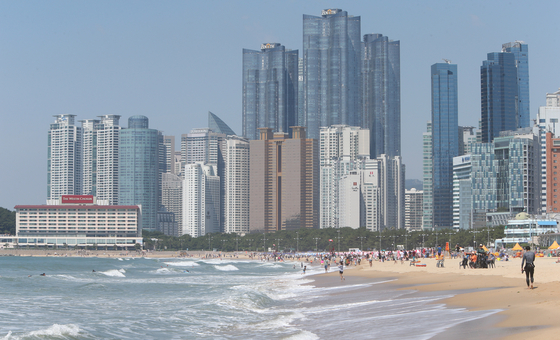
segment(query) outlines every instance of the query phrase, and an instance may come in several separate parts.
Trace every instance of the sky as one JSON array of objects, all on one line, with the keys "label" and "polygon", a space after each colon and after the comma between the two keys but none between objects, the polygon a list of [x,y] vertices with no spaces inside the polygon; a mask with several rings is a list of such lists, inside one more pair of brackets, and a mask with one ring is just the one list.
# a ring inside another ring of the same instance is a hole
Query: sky
[{"label": "sky", "polygon": [[401,43],[401,117],[402,155],[407,179],[422,179],[422,135],[431,116],[430,65],[448,59],[458,66],[459,125],[477,127],[480,116],[480,67],[488,52],[499,52],[503,43],[521,40],[529,45],[529,66],[531,119],[535,119],[539,106],[545,105],[545,95],[560,88],[560,41],[558,21],[560,2],[555,0],[546,1],[313,1],[222,0],[206,1],[54,1],[0,1],[0,207],[11,209],[18,204],[45,204],[47,184],[47,134],[56,114],[76,114],[78,120],[109,114],[121,115],[121,126],[126,127],[129,116],[144,115],[150,119],[150,127],[175,136],[178,144],[181,135],[195,128],[207,127],[207,111],[215,113],[237,133],[241,135],[242,107],[242,48],[259,50],[261,43],[276,42],[302,53],[303,14],[320,16],[322,9],[339,8],[361,18],[361,34],[380,33]]}]

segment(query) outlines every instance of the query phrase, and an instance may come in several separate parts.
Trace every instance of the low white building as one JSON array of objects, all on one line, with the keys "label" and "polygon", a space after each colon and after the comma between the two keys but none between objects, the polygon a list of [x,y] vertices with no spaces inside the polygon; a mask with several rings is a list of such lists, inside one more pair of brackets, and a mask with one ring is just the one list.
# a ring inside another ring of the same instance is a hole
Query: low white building
[{"label": "low white building", "polygon": [[528,218],[528,215],[524,213],[520,213],[515,217],[517,219],[509,220],[504,230],[505,238],[496,240],[496,244],[501,244],[507,247],[513,246],[517,243],[537,243],[537,237],[543,234],[550,233],[559,233],[558,222],[555,220],[545,220]]},{"label": "low white building", "polygon": [[12,241],[18,247],[41,248],[68,247],[78,248],[93,247],[105,249],[134,249],[136,243],[142,244],[141,211],[141,206],[100,205],[93,195],[64,195],[58,200],[50,200],[48,205],[15,205],[16,215],[16,236]]}]

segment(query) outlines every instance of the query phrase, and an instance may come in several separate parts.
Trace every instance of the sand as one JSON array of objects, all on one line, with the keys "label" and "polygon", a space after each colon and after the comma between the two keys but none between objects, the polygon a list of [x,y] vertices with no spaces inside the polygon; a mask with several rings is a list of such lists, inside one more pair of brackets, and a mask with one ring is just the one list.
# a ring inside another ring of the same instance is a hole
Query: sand
[{"label": "sand", "polygon": [[[352,266],[345,270],[345,276],[363,279],[392,278],[397,280],[387,284],[395,285],[400,289],[411,289],[428,292],[437,291],[452,291],[458,294],[444,301],[448,305],[456,307],[465,307],[471,310],[486,310],[501,309],[498,317],[486,322],[480,321],[462,324],[435,338],[472,338],[474,334],[472,327],[481,328],[485,339],[521,339],[553,337],[560,333],[560,325],[557,321],[560,310],[560,265],[555,258],[544,257],[535,259],[535,282],[533,291],[526,288],[525,275],[521,273],[521,258],[512,258],[508,261],[496,261],[496,268],[482,269],[464,269],[459,266],[460,259],[446,259],[443,268],[436,267],[436,259],[421,259],[426,267],[410,266],[408,261],[395,263],[391,261],[383,262],[374,261],[372,267],[364,260],[360,266]],[[66,250],[0,249],[0,255],[29,256],[56,256],[141,257],[167,258],[181,256],[179,251],[166,251],[148,252],[91,250],[85,251]],[[353,280],[341,282],[337,271],[319,275],[320,281],[329,285],[348,284]],[[187,251],[189,257],[198,258],[220,256],[220,252]],[[245,252],[221,254],[225,258],[250,259]]]},{"label": "sand", "polygon": [[[485,310],[500,309],[500,318],[495,319],[496,323],[489,325],[488,334],[485,338],[523,339],[555,336],[560,333],[560,326],[557,321],[560,310],[560,263],[556,263],[557,258],[536,258],[535,263],[535,282],[533,291],[526,288],[525,275],[521,273],[521,259],[517,258],[508,261],[496,261],[496,268],[482,269],[464,269],[459,266],[460,259],[447,259],[443,268],[437,268],[435,259],[422,259],[426,267],[411,267],[408,262],[374,262],[372,267],[362,262],[361,266],[351,267],[344,274],[350,277],[355,276],[369,278],[397,278],[391,284],[395,284],[402,289],[412,289],[420,291],[453,291],[459,293],[453,297],[444,301],[448,305],[458,307],[466,307],[471,310]],[[462,338],[461,334],[466,338],[464,331],[470,331],[459,326],[447,332],[445,338]],[[332,276],[334,284],[342,284],[338,278],[338,272],[321,275]]]}]

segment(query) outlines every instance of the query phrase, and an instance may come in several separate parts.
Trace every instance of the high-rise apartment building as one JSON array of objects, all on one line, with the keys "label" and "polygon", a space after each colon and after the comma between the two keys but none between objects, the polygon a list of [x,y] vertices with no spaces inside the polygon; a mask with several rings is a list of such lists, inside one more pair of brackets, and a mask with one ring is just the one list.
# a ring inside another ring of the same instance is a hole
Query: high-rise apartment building
[{"label": "high-rise apartment building", "polygon": [[250,170],[249,163],[249,140],[235,136],[228,136],[226,140],[225,151],[225,179],[225,195],[224,199],[225,211],[224,232],[241,234],[249,232],[249,174]]},{"label": "high-rise apartment building", "polygon": [[161,133],[157,130],[149,128],[149,121],[147,117],[143,116],[131,116],[128,121],[128,128],[121,130],[119,138],[119,191],[118,200],[120,205],[141,205],[142,211],[142,228],[150,230],[156,230],[158,225],[157,214],[159,206],[159,183],[161,174],[159,160],[159,152],[161,148]]},{"label": "high-rise apartment building", "polygon": [[503,131],[512,131],[517,129],[521,123],[518,114],[518,93],[517,70],[515,56],[513,53],[505,52],[500,53],[496,52],[492,53],[488,53],[487,58],[481,67],[481,131],[483,143],[489,143]]},{"label": "high-rise apartment building", "polygon": [[474,143],[471,157],[472,171],[471,175],[472,203],[473,211],[495,212],[499,209],[505,209],[512,213],[526,212],[530,214],[536,214],[540,212],[541,203],[540,199],[541,195],[541,152],[538,140],[530,128],[526,128],[513,131],[504,131],[490,143]]},{"label": "high-rise apartment building", "polygon": [[203,236],[209,233],[221,232],[220,223],[220,178],[217,174],[217,167],[214,165],[209,165],[202,162],[185,165],[185,178],[183,188],[183,221],[181,235],[187,234],[193,237]]},{"label": "high-rise apartment building", "polygon": [[297,125],[298,85],[298,50],[288,50],[279,43],[266,43],[261,45],[261,51],[243,49],[243,109],[242,116],[243,136],[254,141],[259,138],[258,128],[269,127],[274,132],[289,132],[289,127]]},{"label": "high-rise apartment building", "polygon": [[288,138],[286,133],[273,133],[271,128],[260,128],[260,139],[250,141],[250,201],[249,222],[251,231],[273,232],[279,230],[290,230],[302,228],[319,228],[319,189],[317,140],[306,138],[304,127],[292,127],[292,139]]},{"label": "high-rise apartment building", "polygon": [[524,128],[530,126],[529,74],[529,68],[528,57],[529,53],[527,44],[521,41],[516,41],[502,44],[502,52],[512,53],[515,58],[515,63],[516,67],[518,95],[517,100],[517,114],[518,124],[517,128]]},{"label": "high-rise apartment building", "polygon": [[82,193],[82,128],[75,125],[75,115],[69,114],[56,115],[55,123],[50,124],[48,135],[47,166],[47,199],[52,200],[57,200],[63,195],[76,195]]},{"label": "high-rise apartment building", "polygon": [[[208,128],[197,128],[192,130],[189,134],[183,134],[181,140],[181,156],[183,164],[191,164],[200,163],[211,166],[216,166],[216,174],[220,179],[224,179],[224,172],[225,168],[224,159],[224,153],[226,134],[221,133],[217,133]],[[222,224],[225,220],[224,214],[225,214],[224,200],[220,200],[220,216],[219,220]],[[221,192],[220,197],[224,197],[225,193],[225,181],[221,180]],[[223,231],[223,224],[220,229]]]},{"label": "high-rise apartment building", "polygon": [[175,136],[163,136],[163,155],[165,162],[165,169],[164,173],[168,173],[175,174]]},{"label": "high-rise apartment building", "polygon": [[409,231],[418,231],[422,230],[423,204],[423,192],[414,188],[410,190],[405,190],[405,220],[404,224],[406,229]]},{"label": "high-rise apartment building", "polygon": [[303,15],[303,22],[303,112],[304,116],[303,121],[309,138],[319,139],[320,127],[338,124],[357,126],[361,125],[360,88],[361,48],[360,17],[351,16],[347,12],[340,9],[327,9],[322,11],[321,16]]},{"label": "high-rise apartment building", "polygon": [[[183,179],[175,174],[169,173],[163,173],[161,182],[162,192],[162,205],[163,211],[169,212],[174,214],[174,220],[178,226],[182,226],[182,212],[183,206],[182,202],[183,198]],[[178,236],[182,236],[182,228],[179,228]]]},{"label": "high-rise apartment building", "polygon": [[477,134],[475,131],[475,127],[469,126],[458,126],[458,138],[459,136],[458,144],[459,150],[457,155],[464,155],[470,153],[470,149],[472,144],[477,142]]},{"label": "high-rise apartment building", "polygon": [[370,130],[370,155],[373,160],[382,154],[392,157],[401,155],[401,148],[400,121],[401,117],[400,102],[400,41],[393,41],[381,34],[364,34],[362,65],[362,121],[361,126]]},{"label": "high-rise apartment building", "polygon": [[320,228],[339,228],[341,223],[339,214],[340,202],[339,196],[341,192],[340,181],[343,176],[348,176],[350,172],[358,169],[357,163],[358,159],[369,159],[370,149],[369,151],[370,130],[344,125],[332,125],[334,126],[320,128],[320,156],[319,160],[320,164]]},{"label": "high-rise apartment building", "polygon": [[453,198],[452,194],[453,182],[453,157],[459,156],[458,122],[457,65],[446,63],[437,63],[431,66],[432,112],[432,184],[433,226],[437,228],[450,228],[453,224]]},{"label": "high-rise apartment building", "polygon": [[471,155],[466,155],[457,156],[453,158],[453,229],[470,229],[472,225],[471,221],[473,216],[472,203],[471,173],[472,169],[471,164]]},{"label": "high-rise apartment building", "polygon": [[541,175],[542,179],[541,188],[541,212],[550,212],[550,210],[547,206],[548,183],[547,178],[547,165],[548,167],[547,150],[548,146],[547,141],[547,133],[552,132],[552,138],[560,137],[560,90],[553,93],[547,93],[546,98],[546,106],[539,107],[536,122],[538,125],[538,133],[541,146]]},{"label": "high-rise apartment building", "polygon": [[560,172],[558,168],[560,161],[560,138],[553,138],[555,137],[552,132],[546,132],[546,162],[547,160],[546,169],[547,170],[546,177],[546,207],[544,211],[547,213],[556,213],[560,212],[560,201],[559,197],[560,182],[558,173]]},{"label": "high-rise apartment building", "polygon": [[432,149],[432,122],[427,122],[427,131],[423,133],[423,187],[423,220],[422,224],[424,229],[429,229],[433,228],[433,195],[432,156],[433,158]]}]

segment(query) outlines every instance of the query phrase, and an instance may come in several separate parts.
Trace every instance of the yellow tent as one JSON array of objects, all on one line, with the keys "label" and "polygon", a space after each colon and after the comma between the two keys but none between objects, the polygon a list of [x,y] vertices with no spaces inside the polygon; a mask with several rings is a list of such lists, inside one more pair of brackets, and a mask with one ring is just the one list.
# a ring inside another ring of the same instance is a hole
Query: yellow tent
[{"label": "yellow tent", "polygon": [[514,250],[523,250],[523,248],[518,244],[520,243],[516,243],[516,245],[511,249]]},{"label": "yellow tent", "polygon": [[552,250],[560,248],[560,246],[555,240],[554,242],[548,249]]},{"label": "yellow tent", "polygon": [[488,248],[487,247],[483,245],[483,249],[487,252],[489,252]]}]

